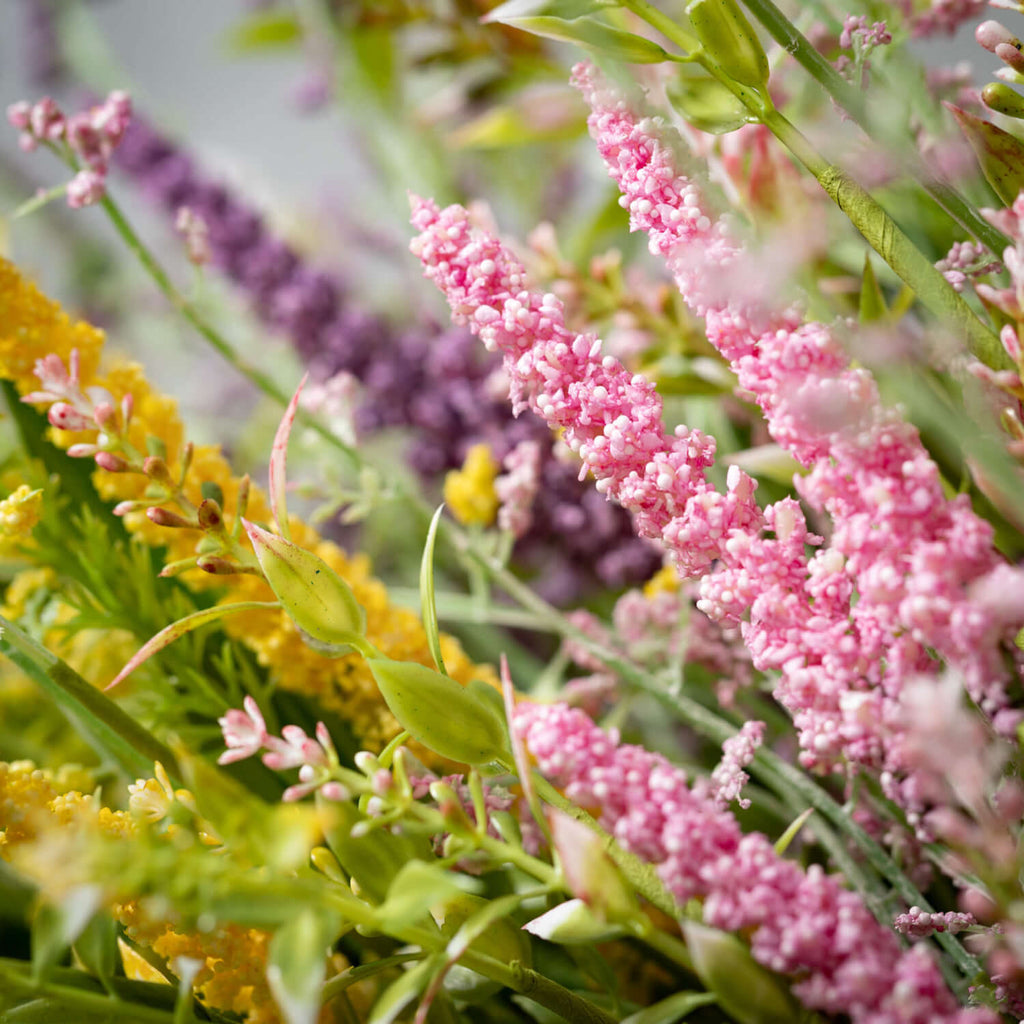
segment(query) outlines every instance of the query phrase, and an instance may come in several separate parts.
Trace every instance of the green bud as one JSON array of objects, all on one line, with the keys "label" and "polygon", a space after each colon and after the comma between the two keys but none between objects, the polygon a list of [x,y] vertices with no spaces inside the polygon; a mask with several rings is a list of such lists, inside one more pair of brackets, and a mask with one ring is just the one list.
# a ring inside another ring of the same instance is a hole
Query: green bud
[{"label": "green bud", "polygon": [[986,106],[995,111],[1014,118],[1024,118],[1024,98],[1006,83],[1000,82],[991,82],[983,88],[981,95],[982,100]]},{"label": "green bud", "polygon": [[765,51],[752,27],[735,0],[692,0],[685,10],[705,54],[712,64],[734,81],[764,93],[769,77],[769,67]]},{"label": "green bud", "polygon": [[267,581],[284,608],[298,627],[315,641],[335,648],[331,653],[340,653],[336,648],[360,640],[365,630],[365,613],[347,583],[317,555],[248,521],[243,522]]},{"label": "green bud", "polygon": [[501,717],[494,707],[449,677],[418,663],[395,661],[383,658],[367,658],[367,663],[386,703],[404,729],[425,746],[444,757],[465,764],[485,764],[500,758],[511,758],[506,731]]},{"label": "green bud", "polygon": [[694,969],[709,991],[715,993],[719,1006],[740,1024],[786,1024],[799,1019],[798,1007],[782,979],[756,962],[747,946],[735,936],[693,921],[684,921],[682,926],[686,943],[692,957]]}]

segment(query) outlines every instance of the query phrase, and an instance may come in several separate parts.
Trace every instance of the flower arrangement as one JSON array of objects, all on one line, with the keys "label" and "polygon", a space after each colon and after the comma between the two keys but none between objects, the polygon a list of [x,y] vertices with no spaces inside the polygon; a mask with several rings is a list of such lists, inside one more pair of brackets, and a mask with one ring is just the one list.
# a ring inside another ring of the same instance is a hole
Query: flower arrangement
[{"label": "flower arrangement", "polygon": [[[73,109],[52,97],[10,100],[11,137],[43,176],[47,152],[68,167],[65,181],[16,198],[0,280],[0,822],[0,1019],[164,1022],[509,1022],[987,1024],[1023,1017],[1024,415],[1024,134],[1024,59],[1010,19],[1023,5],[942,2],[778,4],[765,0],[512,0],[499,4],[273,3],[240,13],[231,38],[241,51],[293,47],[302,60],[299,112],[340,105],[395,217],[386,229],[352,210],[322,233],[277,226],[239,182],[220,184],[122,88]],[[191,381],[143,368],[161,343],[134,311],[155,301],[194,340],[189,379],[243,379],[259,400],[218,443],[204,443],[218,409],[178,412]],[[62,257],[100,246],[110,263],[143,270],[112,303],[82,276],[61,302],[28,271],[24,222],[64,224]],[[24,47],[52,85],[94,86],[75,39],[83,12],[31,0]],[[966,26],[1001,66],[991,83],[919,64],[910,43]],[[133,189],[156,201],[173,230],[152,238],[121,205]],[[240,316],[257,343],[242,349],[232,325]],[[106,309],[107,331],[73,307]],[[523,236],[503,237],[491,206]]]}]

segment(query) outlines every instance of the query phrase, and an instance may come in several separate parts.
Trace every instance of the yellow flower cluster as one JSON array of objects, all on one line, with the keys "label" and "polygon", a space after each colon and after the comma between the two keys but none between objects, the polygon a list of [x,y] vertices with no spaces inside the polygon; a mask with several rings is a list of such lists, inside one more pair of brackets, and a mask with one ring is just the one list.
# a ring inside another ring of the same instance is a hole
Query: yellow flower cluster
[{"label": "yellow flower cluster", "polygon": [[498,474],[499,466],[487,444],[480,443],[472,446],[468,451],[462,467],[458,470],[452,470],[446,475],[443,488],[444,500],[457,520],[465,525],[488,526],[494,521],[499,505],[499,499],[493,485]]},{"label": "yellow flower cluster", "polygon": [[[66,360],[75,346],[81,348],[81,385],[105,387],[118,403],[129,392],[135,401],[129,439],[138,450],[146,451],[149,436],[162,441],[174,472],[185,434],[173,400],[152,390],[138,364],[120,362],[101,374],[98,367],[103,334],[83,324],[72,324],[59,306],[46,298],[8,262],[0,259],[0,376],[12,379],[22,394],[39,386],[30,369],[37,359],[54,352]],[[369,671],[358,654],[327,660],[306,645],[286,614],[276,609],[235,614],[223,620],[225,629],[251,647],[282,688],[307,694],[344,716],[365,748],[379,749],[398,732],[398,726],[381,699]],[[315,552],[348,582],[367,615],[367,639],[392,659],[433,664],[423,627],[415,613],[391,606],[385,586],[373,577],[367,557],[351,557],[301,521],[291,520],[292,540]],[[217,484],[223,492],[227,514],[236,508],[240,482],[216,446],[197,447],[184,489],[189,498],[198,505],[203,481]],[[139,512],[124,516],[127,528],[150,544],[167,547],[167,562],[193,556],[200,533],[191,530],[159,528]],[[250,575],[209,577],[197,571],[190,578],[194,585],[222,586],[225,603],[274,599],[264,581]],[[97,472],[93,480],[101,496],[112,501],[141,498],[149,481],[140,474]],[[493,668],[473,664],[454,639],[442,636],[442,654],[451,676],[464,685],[476,677],[495,682]],[[261,523],[271,519],[266,496],[255,487],[251,490],[247,517]],[[60,446],[92,441],[96,432],[52,432]]]},{"label": "yellow flower cluster", "polygon": [[[53,891],[63,877],[70,886],[78,879],[82,837],[78,829],[94,829],[94,834],[129,841],[137,830],[133,814],[98,806],[94,797],[75,790],[74,785],[90,785],[83,771],[66,768],[56,775],[38,769],[30,762],[0,763],[0,858],[14,862],[23,874]],[[269,932],[225,922],[201,932],[178,932],[165,921],[155,921],[137,901],[117,902],[112,909],[129,938],[172,963],[177,956],[188,956],[203,963],[195,980],[196,991],[209,1006],[245,1015],[249,1024],[276,1024],[281,1020],[266,979]],[[141,976],[140,957],[125,957],[126,972],[131,976]],[[76,845],[69,850],[62,839],[69,839]],[[135,788],[145,787],[150,780],[139,780]]]},{"label": "yellow flower cluster", "polygon": [[16,548],[18,544],[25,541],[38,521],[42,504],[42,491],[22,484],[7,497],[0,501],[0,554]]}]

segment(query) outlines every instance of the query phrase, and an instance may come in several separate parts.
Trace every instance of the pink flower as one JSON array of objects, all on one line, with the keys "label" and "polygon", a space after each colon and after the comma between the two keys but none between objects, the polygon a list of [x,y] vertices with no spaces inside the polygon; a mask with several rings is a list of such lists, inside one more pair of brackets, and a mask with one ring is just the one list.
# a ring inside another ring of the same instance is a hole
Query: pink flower
[{"label": "pink flower", "polygon": [[219,764],[228,764],[250,757],[262,750],[270,738],[263,716],[255,700],[250,696],[245,696],[243,703],[244,710],[230,709],[218,720],[227,749],[218,759]]}]

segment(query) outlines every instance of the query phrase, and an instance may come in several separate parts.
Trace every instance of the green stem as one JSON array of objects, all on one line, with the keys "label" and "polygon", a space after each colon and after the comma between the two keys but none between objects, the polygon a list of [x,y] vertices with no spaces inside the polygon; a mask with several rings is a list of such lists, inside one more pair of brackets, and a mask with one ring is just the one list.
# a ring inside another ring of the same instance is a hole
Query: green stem
[{"label": "green stem", "polygon": [[[137,258],[169,301],[205,340],[238,372],[251,382],[263,393],[283,407],[287,407],[291,397],[280,389],[270,376],[243,359],[230,344],[175,287],[167,273],[150,250],[144,244],[118,206],[110,197],[106,195],[101,203],[124,242]],[[362,461],[357,452],[338,437],[317,418],[300,407],[296,418],[304,426],[314,431],[348,459],[354,468],[362,467]]]},{"label": "green stem", "polygon": [[763,114],[763,122],[813,176],[869,243],[940,321],[954,332],[964,336],[972,353],[989,366],[1000,367],[1008,365],[1008,358],[998,338],[975,314],[959,294],[955,292],[942,275],[869,193],[839,168],[827,162],[811,145],[792,123],[776,110]]},{"label": "green stem", "polygon": [[[885,128],[871,124],[868,105],[864,93],[845,80],[771,0],[743,0],[744,4],[777,43],[789,53],[870,136]],[[922,162],[914,155],[909,169],[935,201],[964,229],[998,256],[1011,243],[1007,236],[987,221],[951,186],[934,178]],[[881,140],[886,146],[894,143],[891,132],[886,132]]]}]

